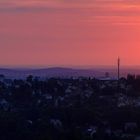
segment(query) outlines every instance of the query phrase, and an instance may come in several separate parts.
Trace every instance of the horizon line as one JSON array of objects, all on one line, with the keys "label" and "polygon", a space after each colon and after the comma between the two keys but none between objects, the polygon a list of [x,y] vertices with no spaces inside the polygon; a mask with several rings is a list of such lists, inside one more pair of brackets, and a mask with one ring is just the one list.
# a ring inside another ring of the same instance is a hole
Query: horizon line
[{"label": "horizon line", "polygon": [[[45,69],[50,68],[64,68],[79,69],[86,69],[101,68],[110,68],[114,69],[112,68],[116,69],[117,65],[45,65],[47,66],[43,65],[0,65],[0,69],[42,69],[47,68]],[[121,68],[140,68],[140,65],[121,65]]]}]

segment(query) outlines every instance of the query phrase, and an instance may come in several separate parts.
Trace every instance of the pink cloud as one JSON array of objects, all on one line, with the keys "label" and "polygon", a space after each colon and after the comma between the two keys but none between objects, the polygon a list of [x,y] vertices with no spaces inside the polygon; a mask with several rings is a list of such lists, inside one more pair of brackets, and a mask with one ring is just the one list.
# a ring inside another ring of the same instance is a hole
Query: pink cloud
[{"label": "pink cloud", "polygon": [[[140,6],[133,2],[109,1],[98,0],[94,1],[89,1],[87,2],[84,0],[81,3],[80,0],[72,1],[36,1],[23,1],[19,0],[10,2],[8,1],[3,3],[0,7],[0,66],[5,64],[10,65],[98,65],[113,64],[116,60],[117,56],[120,55],[124,60],[124,64],[128,64],[134,60],[134,65],[139,63],[137,59],[139,56],[138,52],[140,44],[139,42],[140,30],[140,22],[139,18],[140,10]],[[132,57],[128,58],[131,53],[133,53]]]}]

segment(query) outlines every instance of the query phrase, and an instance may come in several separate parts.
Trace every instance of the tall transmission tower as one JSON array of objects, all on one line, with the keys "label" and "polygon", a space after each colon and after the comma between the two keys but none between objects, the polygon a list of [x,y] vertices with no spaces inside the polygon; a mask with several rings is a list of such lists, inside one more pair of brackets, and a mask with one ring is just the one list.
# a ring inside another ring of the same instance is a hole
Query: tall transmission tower
[{"label": "tall transmission tower", "polygon": [[119,56],[117,60],[118,70],[118,81],[120,78],[120,60]]},{"label": "tall transmission tower", "polygon": [[117,61],[117,65],[118,69],[117,67],[118,73],[118,78],[117,81],[118,79],[117,86],[118,92],[120,92],[120,80],[119,82],[120,76],[120,58],[118,57]]}]

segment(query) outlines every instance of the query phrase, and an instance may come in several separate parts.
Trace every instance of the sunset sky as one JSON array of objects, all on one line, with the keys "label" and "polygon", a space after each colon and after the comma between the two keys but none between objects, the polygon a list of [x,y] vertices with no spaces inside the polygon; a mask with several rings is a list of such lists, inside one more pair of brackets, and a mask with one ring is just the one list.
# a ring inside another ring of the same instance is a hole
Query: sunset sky
[{"label": "sunset sky", "polygon": [[68,0],[0,0],[0,66],[20,67],[23,66],[84,66],[110,65],[114,65],[118,56],[120,56],[123,65],[140,65],[140,0]]}]

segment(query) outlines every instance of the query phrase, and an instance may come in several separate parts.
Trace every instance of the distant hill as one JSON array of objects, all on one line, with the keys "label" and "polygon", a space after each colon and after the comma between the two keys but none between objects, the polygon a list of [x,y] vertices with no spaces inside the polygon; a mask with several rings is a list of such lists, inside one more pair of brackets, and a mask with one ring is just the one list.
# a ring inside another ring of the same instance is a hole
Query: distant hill
[{"label": "distant hill", "polygon": [[[108,72],[109,73],[111,77],[116,77],[117,73],[117,70],[112,68],[102,68],[86,69],[78,69],[66,68],[58,67],[55,67],[51,68],[35,69],[12,69],[0,68],[0,74],[2,74],[6,76],[8,78],[24,78],[28,76],[29,75],[37,76],[42,77],[49,77],[47,78],[54,77],[73,77],[81,77],[79,76],[88,77],[104,77],[106,72]],[[125,76],[129,73],[138,74],[140,74],[140,69],[136,68],[138,69],[123,68],[125,69],[121,69],[121,76]]]},{"label": "distant hill", "polygon": [[24,78],[28,76],[29,75],[37,76],[42,77],[49,77],[47,78],[54,77],[70,77],[72,76],[77,77],[82,76],[86,77],[93,76],[98,76],[103,75],[103,73],[97,70],[80,69],[63,68],[55,67],[57,68],[53,68],[39,69],[7,69],[1,68],[0,70],[0,74],[2,74],[9,78]]}]

